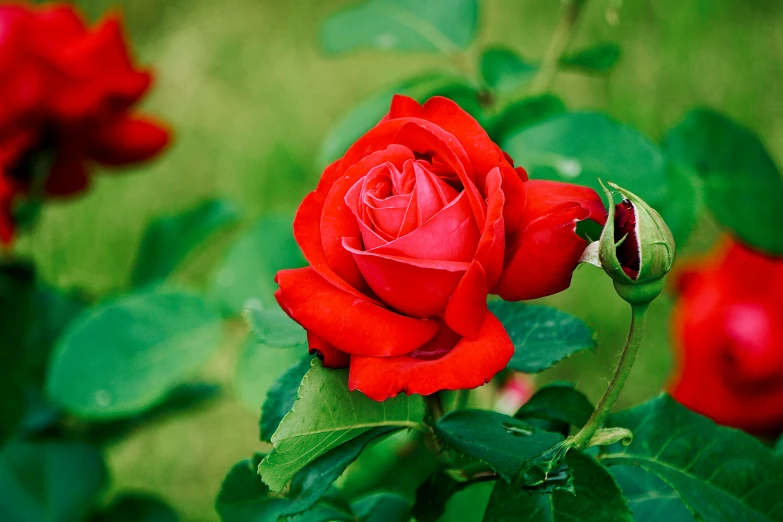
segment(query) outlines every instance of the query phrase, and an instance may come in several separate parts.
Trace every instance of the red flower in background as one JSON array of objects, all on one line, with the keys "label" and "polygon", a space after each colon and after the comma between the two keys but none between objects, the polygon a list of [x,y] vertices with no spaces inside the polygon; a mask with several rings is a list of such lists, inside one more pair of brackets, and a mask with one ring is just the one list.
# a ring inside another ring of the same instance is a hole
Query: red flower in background
[{"label": "red flower in background", "polygon": [[35,193],[36,197],[70,195],[86,189],[91,164],[120,165],[149,159],[168,144],[169,134],[162,125],[150,119],[133,114],[131,110],[149,88],[152,77],[149,71],[136,69],[129,56],[118,18],[109,17],[90,30],[72,6],[60,5],[39,8],[16,4],[0,6],[0,175],[0,240],[9,244],[14,230],[13,205],[19,195]]},{"label": "red flower in background", "polygon": [[783,258],[774,259],[752,251],[738,244],[724,245],[706,262],[681,274],[679,280],[682,293],[673,315],[673,334],[677,348],[678,370],[672,385],[673,396],[686,406],[720,423],[758,433],[783,430]]},{"label": "red flower in background", "polygon": [[523,169],[516,168],[473,118],[448,99],[435,97],[422,106],[410,98],[396,96],[387,117],[356,142],[341,159],[326,168],[317,187],[301,204],[294,223],[294,234],[311,267],[279,272],[277,299],[284,310],[308,331],[310,351],[319,353],[327,367],[349,367],[349,387],[379,401],[402,392],[428,395],[443,389],[473,388],[484,384],[505,367],[514,349],[500,321],[486,309],[489,291],[514,300],[541,297],[566,289],[586,243],[574,233],[577,221],[590,218],[603,223],[605,211],[598,195],[589,188],[546,181],[529,181]]}]

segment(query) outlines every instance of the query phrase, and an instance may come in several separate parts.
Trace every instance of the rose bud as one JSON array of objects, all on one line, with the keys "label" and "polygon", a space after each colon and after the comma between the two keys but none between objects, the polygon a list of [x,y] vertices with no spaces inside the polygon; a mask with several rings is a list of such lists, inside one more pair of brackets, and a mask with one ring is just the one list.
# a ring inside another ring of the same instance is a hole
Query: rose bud
[{"label": "rose bud", "polygon": [[395,96],[388,115],[350,147],[343,157],[326,168],[315,190],[300,204],[294,223],[294,234],[310,267],[278,272],[276,297],[282,309],[308,331],[309,350],[323,359],[325,368],[349,367],[348,387],[379,401],[402,393],[428,395],[440,391],[480,387],[506,367],[514,348],[501,322],[487,309],[487,295],[492,292],[508,300],[534,299],[565,290],[587,244],[574,230],[579,221],[590,219],[603,224],[606,210],[594,190],[570,184],[528,179],[524,170],[516,167],[473,118],[452,101],[438,96],[421,105],[411,98]]},{"label": "rose bud", "polygon": [[783,257],[773,258],[753,251],[739,244],[723,244],[707,259],[675,273],[681,294],[672,313],[672,332],[675,348],[676,370],[670,386],[674,398],[689,408],[722,424],[761,434],[776,434],[783,430]]},{"label": "rose bud", "polygon": [[623,196],[624,200],[614,206],[612,192],[604,187],[609,203],[609,214],[599,242],[598,249],[600,263],[605,272],[614,280],[615,289],[622,298],[632,304],[647,304],[660,294],[664,285],[664,278],[673,265],[675,254],[675,243],[670,231],[660,215],[638,196],[614,184],[608,183]]}]

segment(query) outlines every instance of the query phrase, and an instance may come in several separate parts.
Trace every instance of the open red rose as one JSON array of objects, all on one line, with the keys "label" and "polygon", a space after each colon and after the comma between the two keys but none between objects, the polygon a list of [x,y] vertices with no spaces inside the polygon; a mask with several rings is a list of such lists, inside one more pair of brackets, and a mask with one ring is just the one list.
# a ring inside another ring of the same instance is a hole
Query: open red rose
[{"label": "open red rose", "polygon": [[434,97],[422,106],[410,98],[396,95],[387,116],[325,170],[317,187],[301,204],[294,223],[294,234],[311,267],[279,272],[277,299],[283,309],[307,330],[311,352],[318,352],[327,367],[350,367],[349,387],[379,401],[402,392],[427,395],[445,389],[473,388],[484,384],[506,365],[514,350],[502,324],[487,310],[486,297],[490,291],[508,299],[527,299],[545,296],[566,289],[586,243],[574,233],[576,221],[590,218],[602,222],[606,215],[599,197],[592,189],[547,181],[530,181],[492,141],[476,121],[449,99]]},{"label": "open red rose", "polygon": [[673,314],[673,335],[677,350],[678,368],[671,386],[673,396],[686,406],[720,423],[754,432],[777,432],[783,429],[783,258],[773,258],[754,252],[739,244],[722,245],[710,259],[680,274],[679,283],[682,293]]},{"label": "open red rose", "polygon": [[72,6],[58,5],[37,8],[21,4],[0,6],[0,97],[3,101],[0,111],[0,177],[5,178],[0,186],[13,192],[12,196],[0,197],[0,241],[7,243],[12,239],[14,226],[13,205],[19,195],[32,193],[34,197],[70,195],[82,191],[88,185],[90,165],[96,163],[113,166],[149,159],[163,149],[169,140],[169,133],[159,122],[131,113],[132,106],[140,100],[151,84],[151,74],[134,66],[130,58],[118,17],[109,17],[92,29],[88,28]]}]

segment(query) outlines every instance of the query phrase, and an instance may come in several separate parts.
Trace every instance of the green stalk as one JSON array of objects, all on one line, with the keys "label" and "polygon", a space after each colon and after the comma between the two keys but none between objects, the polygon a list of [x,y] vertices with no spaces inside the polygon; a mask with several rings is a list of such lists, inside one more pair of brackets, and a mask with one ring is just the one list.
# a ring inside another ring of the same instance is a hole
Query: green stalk
[{"label": "green stalk", "polygon": [[564,4],[559,22],[549,42],[542,58],[539,70],[537,74],[530,85],[529,91],[531,95],[541,94],[549,90],[558,70],[560,58],[572,40],[577,22],[583,10],[587,0],[563,0]]},{"label": "green stalk", "polygon": [[605,393],[588,421],[580,431],[571,438],[569,446],[580,450],[586,447],[598,429],[602,427],[619,396],[627,380],[632,368],[643,339],[649,303],[640,305],[632,305],[632,319],[628,337],[613,377]]}]

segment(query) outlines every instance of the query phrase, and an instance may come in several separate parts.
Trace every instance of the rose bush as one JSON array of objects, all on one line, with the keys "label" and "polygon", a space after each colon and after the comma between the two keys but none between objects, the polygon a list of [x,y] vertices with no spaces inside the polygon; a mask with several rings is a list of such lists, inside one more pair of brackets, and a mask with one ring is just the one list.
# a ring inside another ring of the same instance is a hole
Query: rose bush
[{"label": "rose bush", "polygon": [[473,118],[448,99],[436,97],[421,105],[409,98],[396,95],[387,116],[349,148],[343,157],[326,168],[316,189],[304,199],[295,217],[294,234],[311,267],[279,272],[277,298],[281,307],[307,330],[311,352],[318,352],[327,367],[350,367],[349,387],[379,401],[402,392],[428,395],[443,389],[472,388],[483,384],[507,365],[514,349],[501,323],[486,309],[488,292],[509,300],[533,299],[565,290],[587,243],[574,232],[579,220],[605,221],[605,211],[599,196],[589,188],[549,181],[529,180],[524,170],[515,166]]},{"label": "rose bush", "polygon": [[683,271],[679,277],[679,286],[682,292],[673,315],[673,335],[677,349],[678,369],[671,387],[674,397],[688,407],[721,423],[754,432],[774,432],[783,428],[783,258],[771,258],[735,243],[722,247],[706,261]]},{"label": "rose bush", "polygon": [[88,28],[73,7],[64,5],[40,7],[13,4],[0,6],[0,97],[3,101],[0,111],[0,241],[7,243],[11,241],[16,223],[14,206],[23,194],[34,198],[66,196],[82,191],[88,185],[90,164],[121,165],[147,159],[162,150],[169,140],[169,132],[155,120],[130,112],[151,85],[152,73],[135,67],[130,58],[118,17],[108,17],[94,28]]}]

